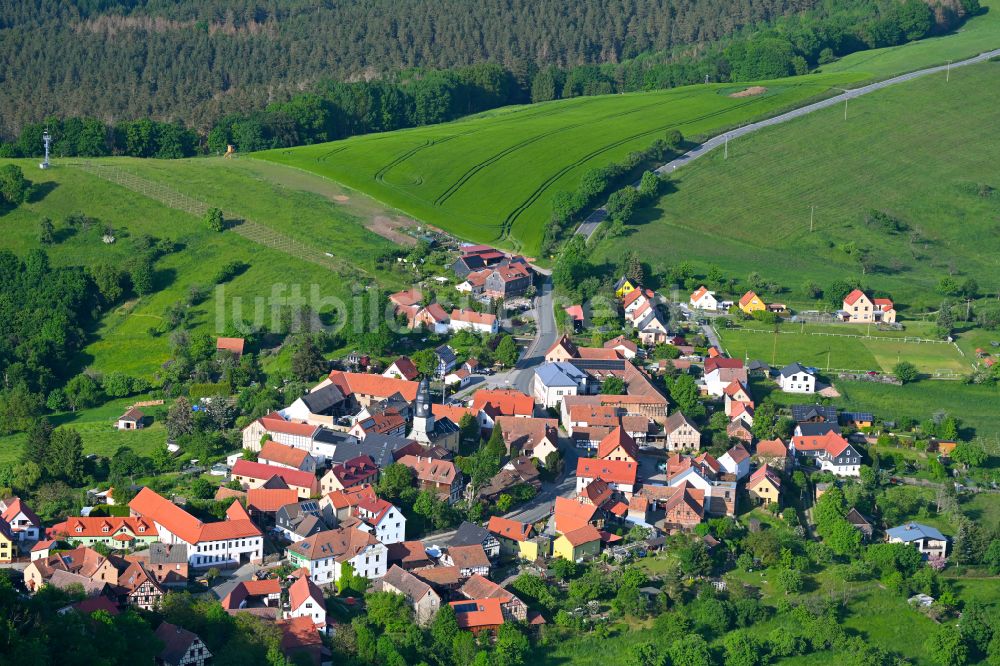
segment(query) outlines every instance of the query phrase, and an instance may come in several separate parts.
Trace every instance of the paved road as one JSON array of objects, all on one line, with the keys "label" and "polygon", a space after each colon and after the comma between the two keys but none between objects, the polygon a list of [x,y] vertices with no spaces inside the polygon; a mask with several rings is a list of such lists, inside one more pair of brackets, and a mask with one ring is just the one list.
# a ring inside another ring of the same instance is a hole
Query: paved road
[{"label": "paved road", "polygon": [[[779,124],[869,93],[900,83],[935,73],[943,72],[950,66],[942,65],[911,72],[847,91],[836,96],[789,111],[780,115],[746,125],[714,137],[674,160],[656,169],[656,173],[660,175],[671,173],[677,169],[699,158],[730,140],[756,131],[763,128]],[[602,207],[594,212],[577,228],[577,233],[584,235],[589,239],[607,215]],[[981,62],[1000,55],[1000,49],[996,49],[965,60],[951,63],[951,69]]]}]

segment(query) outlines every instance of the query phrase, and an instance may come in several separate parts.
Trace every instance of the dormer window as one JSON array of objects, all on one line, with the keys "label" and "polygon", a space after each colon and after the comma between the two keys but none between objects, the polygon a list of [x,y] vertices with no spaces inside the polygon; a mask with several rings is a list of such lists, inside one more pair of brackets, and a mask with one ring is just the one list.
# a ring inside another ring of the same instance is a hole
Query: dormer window
[{"label": "dormer window", "polygon": [[106,525],[102,527],[102,532],[106,533],[109,532],[109,527]]}]

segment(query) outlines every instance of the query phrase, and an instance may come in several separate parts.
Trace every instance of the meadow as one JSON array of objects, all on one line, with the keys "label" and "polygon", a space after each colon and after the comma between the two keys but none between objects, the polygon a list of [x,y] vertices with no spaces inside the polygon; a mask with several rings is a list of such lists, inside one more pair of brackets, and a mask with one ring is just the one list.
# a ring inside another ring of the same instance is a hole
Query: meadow
[{"label": "meadow", "polygon": [[894,75],[972,57],[999,47],[1000,13],[990,0],[980,1],[983,11],[977,16],[973,17],[954,33],[928,38],[898,46],[856,52],[819,68],[825,72],[863,71],[877,78],[887,78]]},{"label": "meadow", "polygon": [[731,357],[762,360],[778,368],[796,361],[821,370],[874,371],[891,372],[893,366],[900,361],[910,361],[922,372],[931,375],[938,374],[967,373],[971,368],[971,363],[964,358],[953,345],[943,342],[911,342],[899,337],[874,335],[866,338],[864,330],[844,330],[831,334],[804,332],[793,326],[783,326],[778,332],[755,329],[719,328],[718,332],[726,350]]},{"label": "meadow", "polygon": [[[192,285],[206,289],[207,298],[188,310],[190,331],[221,334],[232,321],[236,299],[242,299],[243,316],[248,320],[254,315],[255,299],[270,299],[274,285],[299,285],[307,299],[314,284],[322,297],[350,298],[352,285],[372,282],[374,253],[394,246],[385,239],[365,229],[360,219],[347,213],[323,196],[284,187],[250,175],[238,165],[222,165],[206,160],[115,160],[106,161],[224,209],[228,220],[246,216],[273,230],[329,252],[344,262],[353,278],[250,241],[232,231],[212,232],[200,219],[66,164],[42,173],[26,161],[18,161],[40,192],[31,201],[0,218],[4,232],[0,246],[20,254],[38,246],[38,221],[46,216],[55,222],[57,243],[44,247],[54,265],[89,265],[102,261],[125,262],[129,254],[129,238],[144,234],[173,241],[177,249],[156,262],[156,292],[127,302],[101,317],[75,370],[90,368],[98,372],[120,371],[154,380],[158,367],[169,358],[169,336],[150,334],[149,329],[160,324],[167,308],[186,297]],[[246,262],[248,268],[217,291],[213,278],[222,265],[232,261]],[[62,222],[71,213],[82,213],[97,221],[91,230],[71,233]],[[100,241],[105,225],[113,228],[117,241],[110,245]],[[266,324],[270,326],[270,308],[262,308]]]},{"label": "meadow", "polygon": [[[728,159],[718,150],[672,174],[670,191],[649,208],[639,212],[624,236],[601,243],[595,258],[612,262],[627,249],[635,249],[656,273],[681,260],[721,267],[727,275],[743,279],[753,271],[786,290],[763,296],[815,308],[815,302],[807,302],[800,287],[808,280],[825,287],[837,279],[852,278],[892,295],[904,321],[908,310],[935,309],[943,297],[935,290],[941,277],[951,274],[959,281],[971,275],[988,294],[1000,287],[1000,239],[995,230],[1000,203],[996,195],[982,196],[980,186],[1000,188],[995,164],[1000,151],[1000,108],[986,91],[1000,86],[1000,63],[989,62],[952,71],[950,83],[942,76],[923,77],[849,101],[847,122],[842,105],[828,108],[730,142]],[[888,232],[865,221],[869,210],[884,211],[901,222],[900,230]],[[859,251],[867,252],[871,262],[864,268],[857,258]]]},{"label": "meadow", "polygon": [[854,73],[795,77],[761,84],[768,88],[765,94],[738,98],[730,96],[750,85],[712,84],[643,93],[576,98],[496,110],[444,124],[351,138],[343,141],[256,153],[254,157],[311,171],[369,195],[423,221],[473,241],[492,243],[532,255],[539,249],[545,224],[551,215],[551,199],[558,191],[574,191],[584,172],[622,159],[630,152],[642,149],[675,128],[688,138],[717,133],[723,129],[793,106],[859,79]]}]

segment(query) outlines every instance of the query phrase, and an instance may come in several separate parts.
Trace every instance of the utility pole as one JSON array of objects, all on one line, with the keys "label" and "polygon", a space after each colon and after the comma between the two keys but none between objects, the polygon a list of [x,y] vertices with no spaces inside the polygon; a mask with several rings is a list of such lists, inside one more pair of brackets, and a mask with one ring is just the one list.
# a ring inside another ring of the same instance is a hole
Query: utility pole
[{"label": "utility pole", "polygon": [[705,84],[708,84],[709,82],[709,74],[706,74],[705,77]]},{"label": "utility pole", "polygon": [[846,121],[848,118],[848,107],[849,95],[845,95],[844,103],[844,120]]},{"label": "utility pole", "polygon": [[946,77],[946,83],[950,81],[950,66],[952,62],[950,59],[948,62],[947,60]]},{"label": "utility pole", "polygon": [[725,146],[724,159],[728,159],[728,147],[729,135],[728,132],[725,136]]},{"label": "utility pole", "polygon": [[815,205],[811,205],[810,222],[810,232],[811,234],[814,230],[814,219]]}]

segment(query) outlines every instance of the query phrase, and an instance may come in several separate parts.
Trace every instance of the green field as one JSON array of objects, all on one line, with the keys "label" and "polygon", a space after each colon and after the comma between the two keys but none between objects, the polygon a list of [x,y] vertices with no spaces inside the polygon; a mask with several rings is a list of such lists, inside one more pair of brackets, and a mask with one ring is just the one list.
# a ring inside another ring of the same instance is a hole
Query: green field
[{"label": "green field", "polygon": [[882,371],[889,372],[898,361],[910,361],[926,374],[968,373],[972,366],[952,344],[941,342],[909,342],[897,337],[845,337],[849,335],[864,336],[864,329],[852,331],[841,329],[840,334],[820,334],[801,332],[794,326],[785,326],[777,333],[759,330],[718,328],[718,333],[729,355],[738,358],[758,359],[779,367],[795,361],[824,370]]},{"label": "green field", "polygon": [[1000,16],[990,0],[986,0],[980,3],[984,9],[983,13],[969,20],[958,30],[952,34],[924,39],[899,46],[856,52],[820,68],[825,72],[864,71],[878,78],[885,78],[897,74],[968,58],[1000,47]]},{"label": "green field", "polygon": [[831,75],[812,75],[765,83],[768,93],[737,99],[729,95],[744,89],[746,85],[715,84],[644,93],[576,98],[488,112],[450,123],[358,137],[331,143],[257,153],[255,157],[298,167],[331,178],[431,224],[471,240],[494,243],[531,254],[539,249],[544,227],[551,214],[550,200],[558,191],[574,191],[584,171],[623,159],[629,152],[645,148],[671,128],[680,130],[686,137],[710,134],[798,103],[859,79],[858,75],[843,73]]},{"label": "green field", "polygon": [[[948,84],[943,77],[924,77],[849,101],[849,121],[843,121],[843,106],[829,108],[730,142],[728,161],[718,150],[672,175],[673,190],[651,207],[640,212],[625,236],[599,245],[596,258],[613,262],[626,249],[634,249],[656,270],[682,260],[721,267],[727,275],[743,279],[753,270],[791,291],[765,297],[793,303],[802,300],[800,286],[809,279],[824,287],[839,278],[859,278],[870,287],[891,293],[904,320],[909,309],[940,304],[935,288],[942,275],[973,276],[988,294],[1000,287],[1000,237],[995,232],[1000,200],[970,192],[970,184],[1000,187],[996,164],[1000,151],[1000,106],[989,92],[1000,86],[1000,63],[986,63],[954,70]],[[864,215],[871,209],[885,210],[921,234],[918,239],[908,231],[889,234],[865,224]],[[841,248],[850,242],[870,250],[877,269],[864,275],[860,263]],[[810,232],[811,206],[815,206],[814,230]]]},{"label": "green field", "polygon": [[[169,335],[152,336],[148,329],[160,323],[167,307],[184,298],[193,284],[208,288],[208,298],[190,310],[190,331],[218,334],[232,321],[236,298],[242,299],[243,318],[253,319],[256,298],[269,299],[273,287],[298,285],[307,299],[315,283],[321,297],[349,298],[352,283],[369,284],[374,270],[372,255],[392,243],[366,229],[359,217],[349,214],[323,196],[286,187],[254,175],[249,166],[213,160],[139,160],[119,159],[105,161],[223,208],[228,217],[248,217],[282,234],[331,253],[344,262],[348,276],[253,242],[231,231],[213,233],[197,218],[63,163],[44,173],[27,160],[17,161],[41,192],[34,199],[0,218],[4,234],[0,246],[20,254],[38,246],[38,221],[48,216],[59,228],[67,215],[78,211],[99,221],[91,231],[73,234],[57,232],[58,242],[45,248],[54,265],[88,265],[101,261],[127,261],[129,250],[128,238],[143,234],[174,241],[179,249],[157,261],[157,292],[129,302],[102,316],[75,370],[91,368],[99,372],[119,371],[153,379],[158,368],[169,357]],[[222,264],[232,261],[245,261],[250,267],[217,292],[212,279]],[[106,224],[114,228],[118,240],[113,246],[101,242],[101,228]],[[261,307],[264,323],[270,327],[270,308]]]}]

